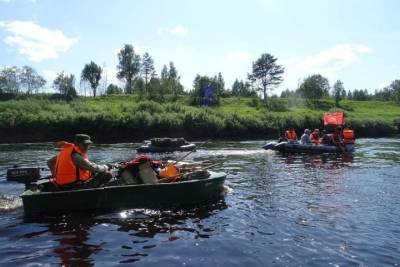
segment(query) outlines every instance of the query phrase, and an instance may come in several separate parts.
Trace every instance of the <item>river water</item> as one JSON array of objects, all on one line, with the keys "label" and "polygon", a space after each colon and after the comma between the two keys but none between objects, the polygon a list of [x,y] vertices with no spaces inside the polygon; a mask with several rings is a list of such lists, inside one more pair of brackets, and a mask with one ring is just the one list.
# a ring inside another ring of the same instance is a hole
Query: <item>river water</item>
[{"label": "river water", "polygon": [[[264,141],[232,142],[214,142],[190,155],[187,160],[201,161],[208,160],[215,164],[214,170],[227,172],[227,192],[223,200],[188,209],[159,210],[137,209],[105,214],[74,214],[32,221],[25,218],[19,196],[23,190],[23,185],[7,182],[5,178],[6,169],[14,164],[44,166],[45,160],[55,154],[54,144],[0,144],[0,266],[73,265],[85,266],[96,265],[179,266],[390,266],[400,265],[400,139],[359,139],[354,155],[331,156],[325,155],[286,155],[261,149]],[[114,144],[93,147],[90,152],[91,159],[98,162],[115,162],[131,159],[138,144]],[[174,159],[184,154],[176,153],[168,155]],[[166,155],[154,155],[153,157],[167,159]]]}]

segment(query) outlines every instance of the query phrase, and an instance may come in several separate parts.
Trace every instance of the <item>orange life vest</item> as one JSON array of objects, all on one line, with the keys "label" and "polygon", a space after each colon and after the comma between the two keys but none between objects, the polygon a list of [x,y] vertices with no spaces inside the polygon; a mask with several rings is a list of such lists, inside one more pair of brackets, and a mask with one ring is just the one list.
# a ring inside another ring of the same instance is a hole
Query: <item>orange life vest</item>
[{"label": "orange life vest", "polygon": [[343,132],[343,142],[346,143],[354,143],[355,139],[354,131],[350,129],[344,129]]},{"label": "orange life vest", "polygon": [[77,153],[87,159],[87,154],[82,153],[78,147],[73,144],[69,143],[63,143],[61,149],[57,157],[55,168],[55,173],[54,177],[55,179],[55,183],[59,185],[66,185],[74,183],[80,181],[84,181],[88,180],[91,176],[91,172],[88,170],[79,169],[72,161],[72,154]]},{"label": "orange life vest", "polygon": [[295,131],[287,130],[286,133],[286,138],[289,140],[287,141],[292,141],[297,140],[297,135]]}]

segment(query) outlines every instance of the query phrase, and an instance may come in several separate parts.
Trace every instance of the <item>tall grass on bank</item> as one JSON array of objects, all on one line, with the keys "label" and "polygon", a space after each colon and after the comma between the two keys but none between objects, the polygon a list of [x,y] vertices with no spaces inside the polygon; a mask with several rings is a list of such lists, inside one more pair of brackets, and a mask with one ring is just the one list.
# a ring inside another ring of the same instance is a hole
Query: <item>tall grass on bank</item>
[{"label": "tall grass on bank", "polygon": [[[183,136],[194,139],[207,138],[258,138],[275,137],[289,126],[295,127],[300,134],[305,128],[322,128],[321,121],[322,115],[331,102],[327,101],[323,103],[325,109],[311,108],[300,101],[295,105],[294,100],[279,99],[275,102],[264,103],[252,98],[221,98],[221,103],[219,107],[213,108],[196,107],[188,105],[188,98],[182,97],[173,102],[160,103],[149,100],[140,100],[135,96],[109,96],[111,97],[82,98],[69,102],[40,98],[31,98],[19,100],[0,101],[0,142],[19,142],[50,141],[62,138],[70,138],[74,133],[83,132],[93,135],[100,142],[135,141],[155,136]],[[358,136],[386,136],[399,133],[400,123],[400,107],[394,103],[374,101],[343,101],[341,104],[346,115],[347,120],[355,129]]]}]

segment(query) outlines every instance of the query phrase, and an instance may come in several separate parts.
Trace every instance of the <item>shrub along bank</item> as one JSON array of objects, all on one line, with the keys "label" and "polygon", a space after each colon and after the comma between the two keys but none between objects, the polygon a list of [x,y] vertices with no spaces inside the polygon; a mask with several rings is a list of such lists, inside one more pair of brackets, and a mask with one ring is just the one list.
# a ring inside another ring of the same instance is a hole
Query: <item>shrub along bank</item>
[{"label": "shrub along bank", "polygon": [[[332,101],[327,100],[322,105],[311,107],[301,100],[296,101],[292,99],[279,99],[266,104],[252,98],[240,98],[236,97],[222,98],[220,106],[213,108],[196,107],[188,105],[189,101],[188,97],[181,97],[175,102],[166,100],[162,103],[146,100],[140,100],[137,96],[131,95],[91,98],[82,98],[69,102],[51,99],[47,96],[17,100],[0,101],[0,142],[28,142],[51,141],[62,139],[70,139],[74,133],[87,133],[93,136],[96,142],[106,143],[111,142],[123,142],[138,141],[152,137],[170,136],[175,137],[183,136],[189,139],[203,139],[207,138],[224,139],[253,139],[274,138],[291,124],[297,129],[299,134],[306,128],[322,128],[321,119],[323,113],[331,108]],[[377,137],[393,135],[399,133],[400,125],[400,106],[390,102],[372,101],[343,101],[342,106],[346,115],[346,121],[351,123],[359,137]]]}]

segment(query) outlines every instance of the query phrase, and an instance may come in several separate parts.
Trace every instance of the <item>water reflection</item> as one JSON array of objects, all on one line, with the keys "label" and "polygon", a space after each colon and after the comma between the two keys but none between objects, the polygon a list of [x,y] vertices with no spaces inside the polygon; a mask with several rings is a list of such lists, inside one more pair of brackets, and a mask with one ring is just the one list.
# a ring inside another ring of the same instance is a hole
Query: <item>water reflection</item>
[{"label": "water reflection", "polygon": [[[151,255],[157,244],[148,244],[152,241],[160,239],[164,242],[172,242],[178,240],[181,236],[190,235],[193,239],[204,238],[211,238],[215,229],[211,226],[203,226],[201,221],[227,208],[226,202],[222,199],[218,201],[192,208],[165,210],[155,210],[143,209],[127,210],[117,213],[99,215],[83,213],[68,214],[61,217],[44,217],[37,219],[25,218],[25,223],[38,223],[48,230],[36,231],[24,234],[22,238],[33,239],[49,233],[57,243],[53,248],[53,252],[59,260],[60,264],[64,266],[89,266],[93,265],[97,254],[104,250],[115,249],[116,240],[120,241],[119,247],[123,251],[120,255],[119,263],[126,263],[138,261],[142,258]],[[112,228],[121,234],[98,236],[97,231],[103,227]]]},{"label": "water reflection", "polygon": [[[355,154],[323,155],[288,155],[260,149],[265,142],[214,142],[199,149],[187,157],[188,161],[208,161],[212,164],[217,164],[212,170],[229,172],[226,183],[231,189],[224,201],[191,209],[159,210],[128,210],[116,213],[96,214],[73,214],[60,218],[46,218],[41,221],[27,221],[23,219],[23,211],[17,197],[23,191],[23,185],[7,183],[2,175],[0,182],[0,246],[0,266],[10,266],[50,264],[81,265],[116,265],[122,263],[146,265],[181,266],[185,265],[210,266],[320,266],[330,265],[351,266],[369,265],[377,266],[398,264],[400,257],[399,247],[400,239],[398,221],[400,217],[399,193],[400,189],[400,141],[396,139],[359,139]],[[42,163],[55,152],[52,146],[38,144],[32,147],[8,145],[4,151],[0,146],[0,175],[16,161],[29,165]],[[134,158],[135,143],[92,147],[91,159],[101,162],[119,161]],[[168,155],[154,154],[154,158],[179,158],[186,153],[172,153]]]},{"label": "water reflection", "polygon": [[279,156],[283,161],[286,167],[290,167],[294,165],[297,169],[300,161],[304,166],[306,168],[312,168],[333,169],[345,167],[351,167],[355,156],[351,153],[344,153],[342,154],[286,154],[282,154]]}]

